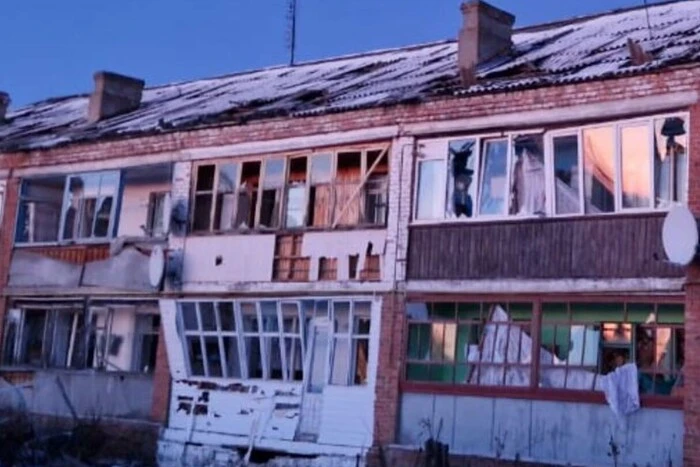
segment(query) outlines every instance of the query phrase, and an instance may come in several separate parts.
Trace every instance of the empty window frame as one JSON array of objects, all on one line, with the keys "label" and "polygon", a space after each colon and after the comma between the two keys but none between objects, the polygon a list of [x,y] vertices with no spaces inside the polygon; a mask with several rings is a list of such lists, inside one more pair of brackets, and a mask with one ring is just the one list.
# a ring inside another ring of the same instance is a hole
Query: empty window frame
[{"label": "empty window frame", "polygon": [[132,371],[143,373],[153,373],[155,369],[157,361],[157,352],[159,343],[160,321],[160,314],[153,314],[140,313],[135,316],[135,323]]},{"label": "empty window frame", "polygon": [[35,243],[56,242],[59,237],[66,178],[65,176],[53,176],[28,179],[22,180],[19,197],[15,239],[16,243]]},{"label": "empty window frame", "polygon": [[44,368],[81,368],[84,364],[85,347],[84,334],[85,325],[82,307],[67,305],[49,306],[26,306],[11,310],[7,317],[4,340],[5,339],[3,360],[4,364]]},{"label": "empty window frame", "polygon": [[147,218],[145,229],[148,236],[155,237],[159,237],[167,235],[168,221],[166,216],[170,216],[169,209],[169,204],[170,192],[153,192],[149,194],[149,198]]},{"label": "empty window frame", "polygon": [[332,301],[332,334],[330,368],[330,384],[343,386],[356,385],[366,385],[368,381],[368,370],[370,335],[371,319],[371,303],[362,301]]},{"label": "empty window frame", "polygon": [[668,209],[671,205],[686,202],[688,173],[688,123],[685,114],[653,117],[540,133],[513,133],[495,137],[479,136],[449,140],[434,140],[421,143],[416,168],[416,183],[414,219],[428,221],[447,219],[500,218],[507,216],[572,215],[609,213],[634,210]]},{"label": "empty window frame", "polygon": [[[527,303],[408,303],[407,308],[409,332],[405,376],[408,381],[463,385],[528,387],[532,390],[544,389],[551,390],[600,391],[603,376],[626,363],[636,363],[639,372],[638,381],[640,393],[664,396],[681,396],[683,389],[684,342],[683,305],[679,303],[631,302],[595,302],[543,302],[540,311]],[[540,361],[536,380],[532,381],[533,371],[530,361]],[[541,322],[540,328],[530,333],[531,321]]]},{"label": "empty window frame", "polygon": [[116,212],[120,183],[120,173],[116,171],[71,175],[67,177],[62,216],[62,240],[86,240],[112,237],[116,226]]},{"label": "empty window frame", "polygon": [[252,228],[267,229],[315,227],[328,227],[332,225],[385,225],[388,212],[388,179],[389,173],[388,150],[358,149],[283,158],[269,158],[239,162],[220,162],[195,165],[196,175],[193,186],[192,228],[194,232],[221,231]]},{"label": "empty window frame", "polygon": [[1,226],[3,216],[5,199],[5,182],[4,180],[0,180],[0,224]]}]

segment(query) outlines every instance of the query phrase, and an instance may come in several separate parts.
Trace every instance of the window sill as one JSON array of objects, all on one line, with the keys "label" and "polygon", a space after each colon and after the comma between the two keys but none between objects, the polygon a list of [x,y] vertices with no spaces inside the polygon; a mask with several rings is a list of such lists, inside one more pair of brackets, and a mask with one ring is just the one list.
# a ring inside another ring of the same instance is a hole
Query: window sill
[{"label": "window sill", "polygon": [[188,232],[186,236],[197,237],[240,235],[281,235],[292,234],[315,233],[363,230],[384,230],[388,227],[386,225],[368,224],[360,224],[362,225],[344,226],[340,225],[334,228],[330,226],[324,227],[310,227],[290,228],[268,229],[263,228],[245,229],[240,229],[220,231],[204,231]]},{"label": "window sill", "polygon": [[[404,381],[401,384],[401,391],[406,392],[426,394],[461,396],[488,397],[513,399],[584,403],[606,405],[604,393],[593,391],[576,391],[553,389],[542,389],[514,387],[493,387],[414,382]],[[651,395],[640,395],[641,407],[683,410],[683,397]]]},{"label": "window sill", "polygon": [[24,373],[51,372],[65,374],[76,374],[80,375],[89,374],[96,374],[107,375],[117,377],[128,377],[132,378],[137,377],[152,379],[155,373],[146,373],[130,371],[109,371],[90,368],[79,369],[75,368],[63,368],[41,367],[36,367],[24,365],[15,366],[7,365],[0,365],[0,374],[5,373]]},{"label": "window sill", "polygon": [[504,223],[536,223],[566,221],[587,221],[616,218],[633,217],[661,217],[665,215],[670,208],[647,210],[628,210],[621,212],[602,213],[589,215],[581,214],[561,215],[539,216],[492,216],[477,218],[421,220],[412,220],[409,225],[412,227],[438,226],[474,225]]}]

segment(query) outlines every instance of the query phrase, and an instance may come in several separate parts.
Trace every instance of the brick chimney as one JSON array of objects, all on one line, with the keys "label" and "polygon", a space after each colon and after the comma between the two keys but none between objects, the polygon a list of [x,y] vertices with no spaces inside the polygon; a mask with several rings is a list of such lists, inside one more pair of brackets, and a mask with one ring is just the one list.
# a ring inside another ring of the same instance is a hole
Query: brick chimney
[{"label": "brick chimney", "polygon": [[461,78],[464,85],[474,84],[476,80],[476,68],[478,64],[509,51],[512,46],[512,32],[515,16],[505,11],[499,9],[481,0],[470,0],[460,5],[463,16],[463,26],[459,33],[458,48],[458,64]]},{"label": "brick chimney", "polygon": [[9,105],[11,101],[9,94],[4,92],[0,91],[0,124],[3,120],[4,121]]},{"label": "brick chimney", "polygon": [[94,74],[95,86],[89,100],[88,117],[88,121],[92,123],[137,109],[141,105],[142,92],[145,85],[144,81],[139,79],[104,71],[99,71]]}]

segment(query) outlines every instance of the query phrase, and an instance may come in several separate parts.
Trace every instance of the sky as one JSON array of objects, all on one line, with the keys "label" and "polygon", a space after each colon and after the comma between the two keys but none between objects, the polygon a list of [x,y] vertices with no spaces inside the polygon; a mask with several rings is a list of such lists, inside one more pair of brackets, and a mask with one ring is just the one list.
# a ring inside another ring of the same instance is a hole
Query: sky
[{"label": "sky", "polygon": [[[0,90],[10,93],[14,109],[45,98],[90,92],[93,85],[92,76],[96,70],[107,70],[142,78],[150,85],[208,77],[288,63],[288,0],[0,0],[0,20],[3,38],[0,42]],[[297,62],[366,51],[455,38],[461,25],[460,0],[298,0]],[[492,4],[516,15],[516,26],[523,26],[643,4],[643,0],[491,0]]]}]

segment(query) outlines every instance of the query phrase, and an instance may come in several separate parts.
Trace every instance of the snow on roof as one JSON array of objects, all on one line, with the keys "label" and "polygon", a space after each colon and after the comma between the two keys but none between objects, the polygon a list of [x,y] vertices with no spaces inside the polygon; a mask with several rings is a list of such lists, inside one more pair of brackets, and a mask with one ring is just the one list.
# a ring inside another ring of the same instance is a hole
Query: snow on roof
[{"label": "snow on roof", "polygon": [[[420,101],[439,95],[448,96],[499,91],[580,81],[653,70],[677,64],[700,61],[700,0],[687,0],[650,6],[647,12],[642,8],[613,12],[607,14],[517,30],[513,36],[514,48],[508,56],[480,65],[477,71],[478,83],[469,87],[461,86],[458,79],[456,40],[341,57],[291,66],[281,66],[219,77],[145,88],[141,105],[137,110],[92,124],[86,121],[88,95],[50,99],[8,112],[6,123],[0,123],[0,151],[25,150],[51,147],[67,143],[162,132],[224,122],[239,122],[279,116],[301,116]],[[641,66],[631,65],[627,44],[628,38],[638,41],[654,60]]]}]

